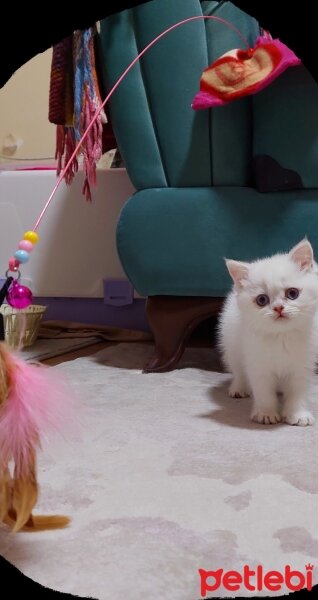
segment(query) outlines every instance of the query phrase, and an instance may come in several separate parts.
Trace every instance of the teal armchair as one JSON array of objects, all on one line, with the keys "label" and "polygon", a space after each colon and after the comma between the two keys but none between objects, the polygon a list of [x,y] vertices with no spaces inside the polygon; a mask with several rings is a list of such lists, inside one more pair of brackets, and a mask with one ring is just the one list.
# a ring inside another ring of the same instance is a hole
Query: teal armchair
[{"label": "teal armchair", "polygon": [[[228,50],[242,46],[241,37],[221,23],[200,20],[186,24],[164,37],[139,61],[116,91],[110,103],[111,120],[118,144],[129,175],[137,191],[124,205],[117,227],[117,248],[124,270],[137,291],[147,298],[147,315],[156,341],[156,354],[145,367],[145,371],[165,371],[175,367],[183,351],[187,337],[199,323],[217,312],[231,285],[222,257],[250,260],[287,249],[307,235],[318,251],[318,85],[302,66],[289,69],[269,87],[257,94],[209,111],[193,111],[191,101],[198,90],[201,73],[211,62]],[[160,32],[177,21],[195,15],[214,14],[232,22],[245,36],[251,45],[260,33],[259,23],[229,2],[189,0],[153,0],[146,4],[110,17],[101,22],[100,42],[105,85],[108,90],[136,54]]]}]

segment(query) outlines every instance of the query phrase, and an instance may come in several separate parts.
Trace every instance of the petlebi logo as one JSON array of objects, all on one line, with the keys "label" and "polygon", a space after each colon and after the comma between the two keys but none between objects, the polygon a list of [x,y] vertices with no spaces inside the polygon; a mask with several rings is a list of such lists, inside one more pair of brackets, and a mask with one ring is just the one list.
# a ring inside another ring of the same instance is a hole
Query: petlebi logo
[{"label": "petlebi logo", "polygon": [[266,590],[274,592],[280,592],[284,585],[289,590],[293,592],[303,589],[312,590],[314,564],[305,564],[305,568],[303,572],[293,569],[288,565],[281,571],[276,570],[266,571],[260,564],[254,569],[245,564],[241,571],[230,570],[229,572],[221,568],[213,571],[208,571],[203,569],[199,569],[201,598],[206,598],[209,593],[221,589],[223,589],[231,592],[240,590],[255,591],[262,591]]}]

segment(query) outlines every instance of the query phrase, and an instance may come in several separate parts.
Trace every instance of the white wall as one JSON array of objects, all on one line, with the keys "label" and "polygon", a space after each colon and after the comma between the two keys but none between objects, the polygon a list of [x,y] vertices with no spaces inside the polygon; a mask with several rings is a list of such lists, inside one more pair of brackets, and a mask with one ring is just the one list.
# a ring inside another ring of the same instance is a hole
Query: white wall
[{"label": "white wall", "polygon": [[[20,68],[0,91],[0,162],[10,161],[20,158],[40,158],[53,157],[55,152],[55,126],[48,121],[49,90],[51,59],[52,49],[38,55]],[[14,145],[14,139],[20,140],[21,145],[11,154],[5,147],[11,137]],[[6,60],[3,56],[1,60]],[[2,158],[4,154],[7,158]]]},{"label": "white wall", "polygon": [[[87,202],[81,192],[83,181],[83,173],[79,172],[71,186],[66,186],[63,182],[57,191],[38,229],[40,240],[35,247],[27,264],[21,266],[21,274],[26,284],[30,286],[35,295],[40,296],[97,298],[103,296],[103,278],[126,278],[117,255],[116,244],[116,226],[122,206],[134,191],[125,169],[98,170],[97,179],[97,187],[92,189],[92,202]],[[56,181],[55,171],[0,171],[0,230],[1,234],[0,255],[0,277],[4,276],[9,258],[15,251],[24,231],[32,229],[50,194]]]}]

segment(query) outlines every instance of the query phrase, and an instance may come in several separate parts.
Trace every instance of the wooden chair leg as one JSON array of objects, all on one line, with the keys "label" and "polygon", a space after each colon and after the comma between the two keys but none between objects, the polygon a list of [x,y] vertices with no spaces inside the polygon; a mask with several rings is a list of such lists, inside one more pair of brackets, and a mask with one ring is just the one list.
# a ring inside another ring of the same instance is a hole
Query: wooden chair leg
[{"label": "wooden chair leg", "polygon": [[223,302],[223,298],[197,297],[157,296],[148,297],[146,307],[148,320],[154,336],[155,342],[155,355],[149,360],[144,369],[144,373],[159,372],[165,372],[173,370],[177,365],[184,351],[186,341],[196,327],[203,321],[210,317],[218,314]]}]

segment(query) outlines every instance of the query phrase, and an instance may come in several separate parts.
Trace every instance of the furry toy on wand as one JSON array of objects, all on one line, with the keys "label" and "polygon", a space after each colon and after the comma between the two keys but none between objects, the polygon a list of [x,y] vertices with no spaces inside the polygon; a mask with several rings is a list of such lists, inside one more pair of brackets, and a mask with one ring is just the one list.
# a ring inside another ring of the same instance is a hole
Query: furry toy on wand
[{"label": "furry toy on wand", "polygon": [[[50,429],[59,430],[64,422],[66,414],[72,402],[69,392],[49,367],[26,363],[15,354],[8,350],[4,343],[0,343],[0,520],[10,526],[13,531],[25,530],[32,531],[62,527],[68,524],[69,518],[61,516],[33,516],[32,512],[37,502],[38,494],[36,459],[43,438]],[[27,308],[32,302],[32,292],[20,283],[20,267],[29,260],[31,252],[38,241],[37,230],[63,178],[69,184],[77,168],[77,157],[80,150],[84,153],[85,184],[84,189],[87,198],[87,191],[96,180],[96,162],[101,157],[94,144],[94,137],[101,130],[99,118],[103,117],[103,108],[127,74],[146,52],[164,36],[178,27],[192,21],[212,19],[236,31],[246,48],[231,50],[205,69],[200,80],[200,90],[193,100],[192,109],[202,109],[222,105],[244,96],[258,92],[270,83],[288,67],[299,65],[300,61],[293,52],[278,40],[274,40],[266,33],[256,40],[254,47],[250,48],[246,39],[236,27],[220,17],[202,15],[187,18],[172,25],[157,36],[139,53],[120,76],[102,103],[86,102],[86,118],[82,135],[72,152],[66,148],[66,164],[60,171],[56,184],[33,228],[25,233],[13,257],[9,259],[5,282],[0,292],[0,306],[5,300],[17,311]],[[0,314],[0,339],[4,340],[3,318]],[[59,162],[61,168],[61,143],[59,143]],[[87,88],[82,99],[88,100]],[[95,149],[93,156],[89,156],[90,149]],[[62,153],[65,146],[62,142]]]}]

